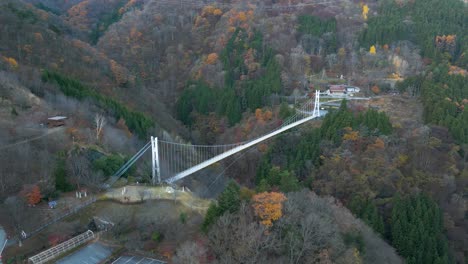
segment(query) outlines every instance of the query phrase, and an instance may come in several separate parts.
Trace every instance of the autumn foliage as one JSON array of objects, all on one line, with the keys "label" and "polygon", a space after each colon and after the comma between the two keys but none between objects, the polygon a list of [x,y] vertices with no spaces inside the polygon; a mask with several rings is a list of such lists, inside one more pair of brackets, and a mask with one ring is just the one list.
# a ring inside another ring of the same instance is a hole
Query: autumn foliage
[{"label": "autumn foliage", "polygon": [[216,63],[218,59],[218,55],[216,53],[212,53],[208,55],[206,61],[206,63],[211,65]]},{"label": "autumn foliage", "polygon": [[385,147],[385,143],[382,139],[378,138],[377,138],[374,143],[375,144],[371,144],[370,147],[377,150],[378,149],[384,149]]},{"label": "autumn foliage", "polygon": [[447,52],[453,55],[455,53],[456,49],[457,36],[455,35],[445,35],[441,36],[436,36],[435,41],[435,45],[437,49],[443,52]]},{"label": "autumn foliage", "polygon": [[376,85],[374,85],[371,89],[374,94],[379,94],[380,92],[380,88]]},{"label": "autumn foliage", "polygon": [[268,227],[272,226],[273,222],[281,218],[282,216],[282,207],[283,207],[282,203],[287,199],[283,193],[275,192],[264,192],[253,196],[252,200],[253,202],[253,206],[256,216],[261,219],[260,223]]},{"label": "autumn foliage", "polygon": [[369,8],[367,4],[364,4],[362,7],[362,16],[364,20],[367,20],[368,16]]},{"label": "autumn foliage", "polygon": [[255,116],[258,122],[270,121],[272,119],[273,115],[273,113],[269,110],[267,110],[263,111],[262,109],[258,108],[257,108],[255,112]]},{"label": "autumn foliage", "polygon": [[131,79],[127,74],[126,69],[114,60],[110,60],[110,68],[114,76],[117,83],[122,86],[126,85]]},{"label": "autumn foliage", "polygon": [[384,44],[383,47],[383,49],[386,53],[389,49],[389,45],[388,44]]},{"label": "autumn foliage", "polygon": [[202,11],[202,16],[205,17],[212,15],[217,16],[219,16],[223,14],[222,10],[213,6],[209,5],[207,6],[205,6]]},{"label": "autumn foliage", "polygon": [[344,140],[356,141],[359,137],[359,132],[357,131],[353,131],[351,127],[346,127],[345,129],[346,133],[344,134],[343,139]]},{"label": "autumn foliage", "polygon": [[11,69],[12,69],[16,70],[18,67],[18,63],[14,58],[8,57],[2,57],[5,62],[7,62]]},{"label": "autumn foliage", "polygon": [[458,74],[456,75],[468,76],[468,71],[459,67],[451,65],[449,68],[449,75]]},{"label": "autumn foliage", "polygon": [[41,199],[41,195],[39,186],[35,185],[33,186],[24,186],[22,192],[21,192],[24,197],[25,197],[28,204],[33,206],[39,203]]},{"label": "autumn foliage", "polygon": [[67,240],[67,237],[63,235],[59,234],[50,234],[48,238],[49,246],[53,247],[66,240]]},{"label": "autumn foliage", "polygon": [[249,27],[247,22],[251,21],[254,17],[254,11],[252,10],[242,11],[238,11],[234,9],[232,9],[229,13],[229,25],[234,27],[239,26],[245,29]]},{"label": "autumn foliage", "polygon": [[256,119],[259,121],[263,121],[262,109],[258,108],[257,108],[255,112]]}]

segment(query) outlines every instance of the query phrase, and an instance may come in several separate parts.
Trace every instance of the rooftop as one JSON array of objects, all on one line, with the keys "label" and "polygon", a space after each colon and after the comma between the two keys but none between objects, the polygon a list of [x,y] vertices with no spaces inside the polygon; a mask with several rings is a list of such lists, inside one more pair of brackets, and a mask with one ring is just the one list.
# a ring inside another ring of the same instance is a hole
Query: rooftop
[{"label": "rooftop", "polygon": [[67,119],[67,117],[65,116],[56,116],[52,117],[49,117],[48,120],[53,120],[55,121]]},{"label": "rooftop", "polygon": [[345,90],[346,88],[346,86],[344,85],[330,85],[329,89],[332,90]]},{"label": "rooftop", "polygon": [[164,264],[167,263],[159,260],[144,257],[134,256],[122,256],[120,257],[111,264],[115,264],[159,264]]}]

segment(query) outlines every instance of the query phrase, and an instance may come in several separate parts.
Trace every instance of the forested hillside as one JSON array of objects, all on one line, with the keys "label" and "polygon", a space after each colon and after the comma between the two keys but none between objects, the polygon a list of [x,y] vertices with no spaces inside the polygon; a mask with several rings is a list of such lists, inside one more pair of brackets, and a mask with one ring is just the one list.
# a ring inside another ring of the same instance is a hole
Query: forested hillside
[{"label": "forested hillside", "polygon": [[[169,219],[122,221],[122,213],[109,209],[109,216],[117,225],[106,238],[124,251],[141,250],[153,257],[179,263],[467,263],[468,256],[468,7],[465,0],[384,0],[380,1],[252,0],[195,1],[135,0],[2,0],[0,4],[0,202],[0,223],[13,236],[32,229],[47,219],[40,211],[52,200],[65,201],[83,189],[100,198],[106,181],[153,136],[171,142],[214,145],[241,142],[258,137],[281,126],[300,104],[335,85],[359,86],[358,100],[344,100],[326,109],[326,115],[224,160],[178,183],[192,191],[191,195],[213,199],[211,206],[192,214],[180,209],[180,204],[163,205],[181,216],[172,226]],[[151,181],[151,161],[149,153],[126,172],[117,184],[147,186]],[[40,234],[35,247],[16,248],[9,253],[10,263],[16,263],[50,245],[50,234]],[[65,115],[65,122],[56,126],[47,118]],[[141,205],[122,205],[133,209],[148,206],[141,191]],[[84,226],[67,228],[63,240]]]}]

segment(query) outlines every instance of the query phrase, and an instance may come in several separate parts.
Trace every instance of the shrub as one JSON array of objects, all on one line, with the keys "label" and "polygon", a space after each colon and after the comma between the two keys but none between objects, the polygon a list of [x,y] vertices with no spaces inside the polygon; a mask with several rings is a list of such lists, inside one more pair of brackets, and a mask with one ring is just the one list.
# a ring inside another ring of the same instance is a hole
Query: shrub
[{"label": "shrub", "polygon": [[187,220],[187,214],[185,212],[181,212],[179,216],[179,218],[182,224],[185,224]]}]

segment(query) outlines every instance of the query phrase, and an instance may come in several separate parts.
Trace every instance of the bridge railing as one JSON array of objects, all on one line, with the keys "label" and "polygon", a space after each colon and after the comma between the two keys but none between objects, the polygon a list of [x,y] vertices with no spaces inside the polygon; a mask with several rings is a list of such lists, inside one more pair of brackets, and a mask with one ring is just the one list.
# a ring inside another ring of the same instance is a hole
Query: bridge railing
[{"label": "bridge railing", "polygon": [[247,143],[237,147],[203,162],[195,166],[181,172],[170,178],[165,181],[170,184],[171,184],[189,175],[209,166],[223,159],[224,159],[261,142],[267,139],[277,135],[285,131],[318,117],[318,116],[313,115],[308,117],[307,117],[295,122],[285,126],[268,134],[253,140]]}]

